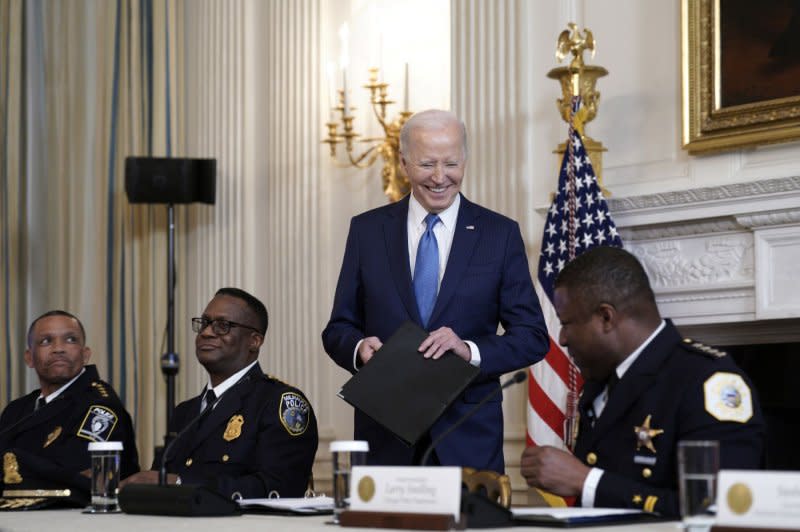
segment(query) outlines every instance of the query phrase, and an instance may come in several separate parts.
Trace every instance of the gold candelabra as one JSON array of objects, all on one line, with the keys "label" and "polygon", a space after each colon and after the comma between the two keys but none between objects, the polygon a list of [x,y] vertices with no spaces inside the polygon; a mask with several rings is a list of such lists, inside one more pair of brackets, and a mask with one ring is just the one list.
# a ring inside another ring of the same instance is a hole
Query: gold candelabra
[{"label": "gold candelabra", "polygon": [[[591,31],[587,29],[580,32],[575,23],[569,23],[568,28],[559,35],[556,52],[556,58],[560,63],[570,52],[573,57],[569,66],[554,68],[547,74],[549,78],[560,80],[563,97],[557,100],[557,105],[564,122],[570,122],[572,96],[581,96],[581,106],[574,118],[574,127],[580,134],[603,193],[608,195],[602,184],[602,152],[607,151],[603,144],[585,134],[584,125],[596,117],[600,94],[595,87],[598,79],[608,74],[607,70],[600,66],[584,64],[583,52],[589,49],[593,58],[596,44]],[[566,143],[560,143],[555,152],[561,158],[566,150]]]},{"label": "gold candelabra", "polygon": [[[331,119],[327,124],[327,136],[321,142],[329,145],[331,158],[336,166],[342,168],[352,167],[364,169],[371,166],[379,156],[383,158],[382,178],[383,190],[388,199],[393,202],[399,200],[409,192],[410,186],[408,179],[400,164],[399,138],[401,129],[404,124],[413,113],[407,109],[402,111],[393,119],[387,120],[386,107],[397,102],[388,98],[387,92],[389,84],[378,80],[379,68],[369,68],[369,83],[362,86],[370,91],[370,100],[373,113],[384,132],[384,136],[361,138],[357,141],[368,145],[361,154],[354,153],[355,140],[361,135],[354,130],[353,124],[354,116],[350,113],[357,108],[349,106],[346,85],[338,91],[338,105],[332,108]],[[337,146],[343,143],[346,151],[346,161],[340,161],[337,152]],[[333,120],[336,112],[341,114],[340,123]]]}]

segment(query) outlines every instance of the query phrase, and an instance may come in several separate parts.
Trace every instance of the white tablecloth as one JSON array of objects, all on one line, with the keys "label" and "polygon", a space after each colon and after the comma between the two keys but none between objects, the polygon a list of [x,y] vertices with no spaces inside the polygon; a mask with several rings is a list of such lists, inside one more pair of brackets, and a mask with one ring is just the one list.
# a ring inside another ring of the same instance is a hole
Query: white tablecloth
[{"label": "white tablecloth", "polygon": [[[115,514],[94,515],[82,514],[80,510],[42,510],[26,512],[0,512],[0,529],[4,532],[57,532],[61,531],[80,532],[143,532],[158,531],[171,532],[185,530],[195,532],[202,531],[225,532],[249,531],[292,532],[320,531],[333,532],[340,528],[328,523],[332,516],[300,516],[296,517],[259,514],[249,514],[233,517],[174,517]],[[681,530],[680,523],[674,522],[663,522],[644,525],[638,524],[581,528],[581,530],[600,530],[604,532],[677,532]],[[514,527],[518,530],[554,531],[559,529],[538,527]],[[348,528],[345,530],[358,531],[377,530],[361,528]]]}]

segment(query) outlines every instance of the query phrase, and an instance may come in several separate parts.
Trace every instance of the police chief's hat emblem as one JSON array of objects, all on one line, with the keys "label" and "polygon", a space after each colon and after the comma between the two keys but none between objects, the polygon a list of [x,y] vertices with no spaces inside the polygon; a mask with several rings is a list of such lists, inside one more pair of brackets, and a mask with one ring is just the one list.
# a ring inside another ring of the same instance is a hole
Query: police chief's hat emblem
[{"label": "police chief's hat emblem", "polygon": [[279,417],[282,424],[288,433],[294,436],[302,435],[308,427],[310,414],[310,408],[306,399],[301,395],[295,392],[286,392],[281,395],[279,410]]}]

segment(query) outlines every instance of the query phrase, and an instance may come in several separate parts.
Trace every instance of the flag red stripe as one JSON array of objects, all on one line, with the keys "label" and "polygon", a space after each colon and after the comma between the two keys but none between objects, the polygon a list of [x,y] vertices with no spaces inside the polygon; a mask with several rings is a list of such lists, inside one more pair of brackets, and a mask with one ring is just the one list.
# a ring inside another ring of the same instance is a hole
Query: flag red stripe
[{"label": "flag red stripe", "polygon": [[569,383],[569,367],[571,363],[558,344],[550,337],[550,347],[545,359],[545,360],[560,378],[568,387]]},{"label": "flag red stripe", "polygon": [[530,379],[529,392],[529,399],[531,404],[536,412],[559,437],[563,438],[563,430],[564,414],[535,379]]}]

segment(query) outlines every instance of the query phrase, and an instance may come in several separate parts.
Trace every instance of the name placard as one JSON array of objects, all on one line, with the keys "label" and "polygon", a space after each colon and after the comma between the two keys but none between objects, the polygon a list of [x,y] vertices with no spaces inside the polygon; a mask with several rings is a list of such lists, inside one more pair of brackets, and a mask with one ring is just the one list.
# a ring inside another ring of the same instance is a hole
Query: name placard
[{"label": "name placard", "polygon": [[727,470],[720,470],[718,477],[718,488],[716,525],[759,528],[796,529],[800,520],[800,473],[779,471]]},{"label": "name placard", "polygon": [[406,467],[384,466],[357,466],[352,469],[350,492],[350,509],[356,511],[381,512],[440,514],[451,514],[458,520],[460,512],[461,484],[461,467]]}]

